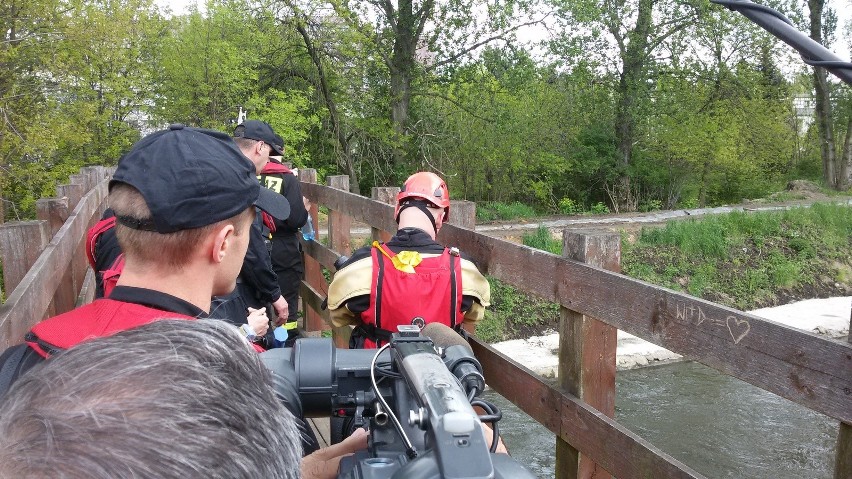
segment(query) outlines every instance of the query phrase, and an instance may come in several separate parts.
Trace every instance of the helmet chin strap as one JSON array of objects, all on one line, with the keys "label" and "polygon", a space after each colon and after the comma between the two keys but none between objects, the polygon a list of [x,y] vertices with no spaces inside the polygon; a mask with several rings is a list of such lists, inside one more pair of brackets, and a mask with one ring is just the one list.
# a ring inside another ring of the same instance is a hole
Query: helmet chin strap
[{"label": "helmet chin strap", "polygon": [[[415,207],[425,214],[430,220],[434,231],[436,236],[438,230],[435,218],[427,206],[429,204],[425,201],[419,200],[404,200],[399,209],[399,215],[407,208],[411,207]],[[397,217],[397,221],[400,219]]]}]

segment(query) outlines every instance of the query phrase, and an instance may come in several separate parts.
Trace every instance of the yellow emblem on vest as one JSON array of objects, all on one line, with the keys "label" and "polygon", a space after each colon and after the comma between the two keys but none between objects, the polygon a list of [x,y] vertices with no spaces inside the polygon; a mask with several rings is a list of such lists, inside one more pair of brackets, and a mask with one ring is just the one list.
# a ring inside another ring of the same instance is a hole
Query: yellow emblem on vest
[{"label": "yellow emblem on vest", "polygon": [[266,188],[281,194],[284,180],[280,178],[263,175],[259,175],[258,178]]},{"label": "yellow emblem on vest", "polygon": [[419,252],[413,251],[402,251],[392,257],[386,252],[384,248],[381,248],[378,241],[374,241],[371,246],[378,248],[380,252],[391,260],[395,268],[400,271],[411,274],[415,273],[415,267],[419,265],[422,261],[422,258]]}]

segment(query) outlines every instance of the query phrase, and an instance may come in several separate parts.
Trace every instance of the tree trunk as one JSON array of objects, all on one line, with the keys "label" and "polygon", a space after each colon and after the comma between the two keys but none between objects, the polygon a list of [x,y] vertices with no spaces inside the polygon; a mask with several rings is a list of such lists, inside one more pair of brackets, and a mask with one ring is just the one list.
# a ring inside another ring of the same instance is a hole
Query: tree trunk
[{"label": "tree trunk", "polygon": [[710,161],[706,159],[704,160],[700,178],[699,203],[699,207],[702,208],[706,207],[707,186],[710,167]]},{"label": "tree trunk", "polygon": [[390,108],[392,126],[398,142],[394,149],[394,166],[398,167],[404,164],[406,157],[407,130],[410,104],[412,93],[411,87],[414,75],[416,46],[418,41],[418,26],[420,21],[425,21],[425,18],[419,18],[415,16],[412,0],[402,0],[398,1],[397,17],[394,26],[394,45],[389,67],[390,77]]},{"label": "tree trunk", "polygon": [[[826,186],[837,189],[839,184],[836,172],[835,143],[831,119],[832,115],[830,99],[830,92],[826,70],[820,67],[814,67],[813,81],[815,93],[815,110],[823,167],[823,176]],[[822,19],[825,0],[807,0],[810,13],[810,38],[822,44]]]},{"label": "tree trunk", "polygon": [[842,157],[839,163],[839,171],[837,176],[838,190],[843,191],[851,187],[852,187],[852,116],[851,114],[847,122],[847,129],[844,144]]},{"label": "tree trunk", "polygon": [[345,171],[349,178],[350,193],[360,194],[357,171],[353,162],[351,146],[343,128],[333,95],[330,90],[326,73],[318,52],[301,19],[296,19],[296,28],[303,40],[312,62],[317,72],[316,88],[324,100],[329,113],[329,118],[335,138],[340,148],[338,155],[338,165]]},{"label": "tree trunk", "polygon": [[649,36],[651,32],[654,0],[639,0],[636,25],[628,35],[629,42],[621,52],[621,58],[623,67],[617,92],[618,96],[615,130],[619,176],[616,187],[616,196],[613,200],[618,205],[613,205],[618,211],[625,212],[636,211],[638,203],[628,169],[631,164],[635,133],[637,107],[646,89],[645,85],[648,56]]}]

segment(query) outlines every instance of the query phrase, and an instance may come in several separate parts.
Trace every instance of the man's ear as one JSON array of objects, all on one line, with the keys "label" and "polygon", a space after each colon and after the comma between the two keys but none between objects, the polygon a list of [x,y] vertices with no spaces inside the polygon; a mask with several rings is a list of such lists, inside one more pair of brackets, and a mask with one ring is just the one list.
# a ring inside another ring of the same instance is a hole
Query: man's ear
[{"label": "man's ear", "polygon": [[433,218],[435,219],[436,234],[440,230],[443,225],[444,221],[444,217],[446,213],[446,209],[438,208],[436,209],[430,209],[433,214]]},{"label": "man's ear", "polygon": [[221,263],[230,251],[235,233],[235,227],[231,224],[226,224],[215,231],[213,238],[213,244],[210,252],[211,256],[211,260],[215,263]]}]

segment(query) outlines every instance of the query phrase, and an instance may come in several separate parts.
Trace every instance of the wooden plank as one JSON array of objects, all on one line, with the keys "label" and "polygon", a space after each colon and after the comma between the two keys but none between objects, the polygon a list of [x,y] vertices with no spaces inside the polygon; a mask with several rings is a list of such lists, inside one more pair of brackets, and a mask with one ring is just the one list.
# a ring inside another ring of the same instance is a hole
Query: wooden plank
[{"label": "wooden plank", "polygon": [[312,184],[302,184],[303,194],[307,195],[313,202],[315,198],[319,204],[326,205],[329,209],[344,212],[354,220],[368,224],[373,227],[387,231],[396,231],[397,226],[393,216],[394,207],[353,193],[345,192],[322,185]]},{"label": "wooden plank", "polygon": [[[395,208],[398,192],[399,194],[400,188],[398,187],[372,187],[371,198],[375,201],[391,205]],[[373,227],[371,230],[371,236],[374,241],[387,242],[396,231],[388,231]]]},{"label": "wooden plank", "polygon": [[306,256],[311,256],[313,260],[314,260],[330,271],[334,271],[334,263],[341,255],[335,251],[318,242],[314,241],[307,242],[303,241],[303,250]]},{"label": "wooden plank", "polygon": [[[330,208],[328,225],[329,239],[329,244],[333,250],[347,256],[351,254],[351,229],[352,219],[346,214],[337,209]],[[327,177],[328,186],[335,189],[348,192],[349,188],[349,177],[345,175],[338,175]]]},{"label": "wooden plank", "polygon": [[[845,479],[852,478],[852,424],[846,423],[840,422],[836,450],[834,477],[836,479]],[[850,305],[850,331],[852,331],[852,305]],[[852,334],[848,335],[848,342],[852,343]]]},{"label": "wooden plank", "polygon": [[80,184],[75,184],[71,184],[61,185],[57,186],[57,196],[67,198],[69,209],[73,211],[79,203],[86,192],[84,190],[84,186]]},{"label": "wooden plank", "polygon": [[42,319],[61,280],[61,276],[54,273],[69,268],[73,257],[83,253],[75,249],[87,229],[88,224],[93,214],[105,200],[107,195],[107,182],[105,181],[86,195],[74,210],[68,220],[53,238],[0,310],[0,348],[4,349],[22,341],[24,333]]},{"label": "wooden plank", "polygon": [[461,200],[451,200],[450,209],[450,218],[448,223],[463,228],[474,230],[476,222],[476,203],[471,201]]},{"label": "wooden plank", "polygon": [[[314,244],[319,244],[320,236],[318,225],[318,206],[320,202],[311,186],[316,186],[317,174],[315,169],[306,168],[301,170],[299,175],[301,183],[302,192],[311,202],[310,216],[314,221],[315,240],[308,242],[301,238],[304,254],[305,283],[312,288],[319,288],[325,281],[320,265],[311,253]],[[317,313],[317,308],[309,308],[305,303],[305,295],[302,293],[303,313],[304,322],[303,329],[307,332],[322,331],[326,326],[322,316]]]},{"label": "wooden plank", "polygon": [[523,366],[504,356],[490,346],[472,337],[471,344],[475,355],[482,365],[487,384],[572,446],[600,465],[612,475],[621,479],[643,478],[647,479],[700,478],[704,477],[622,426],[615,421],[570,394],[556,390]]},{"label": "wooden plank", "polygon": [[96,278],[93,270],[89,269],[75,303],[75,307],[80,307],[93,301],[94,299],[96,287]]},{"label": "wooden plank", "polygon": [[[579,313],[596,318],[629,333],[846,423],[852,422],[852,345],[788,327],[750,314],[541,251],[445,224],[444,238],[450,243],[461,245],[483,271],[521,290],[559,304]],[[355,204],[355,210],[367,209]]]},{"label": "wooden plank", "polygon": [[36,261],[50,240],[47,221],[37,221],[13,222],[0,225],[0,254],[2,258],[4,287],[7,294],[11,294],[20,283],[31,267]]},{"label": "wooden plank", "polygon": [[326,297],[326,294],[319,290],[304,282],[302,282],[300,286],[300,293],[303,303],[307,309],[309,308],[322,318],[321,327],[315,330],[329,330],[330,319],[328,310],[322,308],[322,304]]},{"label": "wooden plank", "polygon": [[[71,213],[69,206],[67,197],[60,198],[45,198],[37,200],[37,215],[38,219],[48,221],[50,232],[52,238],[61,228]],[[75,307],[77,291],[74,279],[74,272],[70,269],[66,269],[62,271],[62,279],[54,295],[52,304],[48,307],[47,317],[63,312],[69,311]]]},{"label": "wooden plank", "polygon": [[[338,210],[332,209],[329,213],[329,221],[328,225],[329,237],[329,245],[334,251],[347,256],[351,255],[352,250],[351,245],[351,229],[352,221],[351,217]],[[332,338],[337,348],[348,348],[351,331],[349,327],[332,327]],[[349,192],[349,177],[345,175],[327,177],[328,186],[341,191]]]},{"label": "wooden plank", "polygon": [[[559,347],[559,385],[563,390],[580,398],[592,407],[609,417],[615,417],[615,398],[617,329],[591,317],[560,306]],[[615,271],[620,271],[620,236],[616,234],[566,230],[563,233],[563,256],[573,260]],[[556,440],[556,477],[607,479],[611,477],[601,466],[560,438]]]}]

